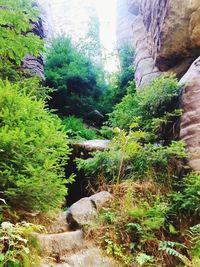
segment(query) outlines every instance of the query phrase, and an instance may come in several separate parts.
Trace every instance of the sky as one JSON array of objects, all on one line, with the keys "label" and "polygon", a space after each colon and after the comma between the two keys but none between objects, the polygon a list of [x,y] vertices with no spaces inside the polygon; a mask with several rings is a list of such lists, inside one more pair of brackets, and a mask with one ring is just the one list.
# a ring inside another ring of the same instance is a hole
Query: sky
[{"label": "sky", "polygon": [[[107,56],[112,53],[115,52],[116,46],[116,23],[117,19],[116,2],[118,0],[94,0],[96,4],[97,11],[100,21],[100,26],[101,24],[100,30],[100,34],[101,42],[106,51]],[[118,66],[117,58],[113,56],[109,59],[108,59],[105,67],[109,72],[113,72],[117,70]]]}]

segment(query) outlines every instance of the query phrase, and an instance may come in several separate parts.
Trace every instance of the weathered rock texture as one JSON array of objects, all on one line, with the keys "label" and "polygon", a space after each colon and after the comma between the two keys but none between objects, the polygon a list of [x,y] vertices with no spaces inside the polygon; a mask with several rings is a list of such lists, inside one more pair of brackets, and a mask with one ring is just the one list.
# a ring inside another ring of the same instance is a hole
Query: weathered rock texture
[{"label": "weathered rock texture", "polygon": [[191,66],[188,71],[179,82],[185,85],[184,86],[182,94],[182,108],[184,112],[181,120],[181,124],[180,137],[186,142],[189,154],[189,165],[196,171],[200,173],[200,104],[199,106],[200,100],[200,56]]},{"label": "weathered rock texture", "polygon": [[86,198],[82,199],[70,207],[69,211],[67,213],[67,219],[69,215],[70,215],[80,229],[71,229],[70,225],[67,224],[66,216],[66,212],[60,213],[54,220],[51,225],[47,227],[47,233],[41,234],[35,233],[35,235],[38,239],[41,248],[41,252],[43,252],[44,258],[43,264],[39,267],[115,267],[117,266],[113,260],[102,253],[101,249],[97,248],[95,244],[92,240],[89,241],[84,238],[84,233],[80,227],[86,223],[91,222],[97,214],[100,209],[109,201],[112,199],[111,194],[105,191],[103,191]]},{"label": "weathered rock texture", "polygon": [[[44,79],[44,67],[43,60],[42,56],[36,57],[35,57],[31,55],[27,55],[23,61],[23,68],[29,70],[34,75],[36,75],[41,78]],[[45,27],[47,20],[42,10],[41,9],[40,17],[37,22],[33,23],[33,28],[32,32],[39,37],[44,40],[47,36],[47,28]],[[39,8],[40,7],[38,2],[36,1],[32,3]]]},{"label": "weathered rock texture", "polygon": [[[168,71],[176,73],[178,77],[182,77],[185,73],[191,64],[200,54],[200,0],[132,0],[128,0],[127,9],[135,16],[132,22],[133,36],[133,42],[136,53],[135,61],[136,77],[136,83],[138,87],[142,85],[147,84],[156,76],[163,72]],[[117,0],[120,2],[125,2],[125,0]]]},{"label": "weathered rock texture", "polygon": [[[147,84],[153,79],[164,72],[171,72],[176,74],[178,78],[182,78],[180,82],[184,84],[181,101],[182,102],[183,114],[181,121],[180,137],[186,142],[189,155],[189,164],[195,171],[200,172],[200,110],[199,106],[200,96],[200,57],[200,53],[200,0],[127,0],[127,10],[135,17],[132,22],[133,36],[133,44],[136,53],[135,58],[135,72],[136,84],[138,88],[142,88],[142,86]],[[126,2],[125,0],[117,0],[120,2]]]},{"label": "weathered rock texture", "polygon": [[75,229],[80,228],[84,225],[90,223],[97,215],[100,209],[108,202],[112,199],[112,195],[109,192],[103,191],[89,197],[80,199],[80,200],[75,203],[70,207],[68,212],[67,215],[67,221],[70,227],[70,228]]}]

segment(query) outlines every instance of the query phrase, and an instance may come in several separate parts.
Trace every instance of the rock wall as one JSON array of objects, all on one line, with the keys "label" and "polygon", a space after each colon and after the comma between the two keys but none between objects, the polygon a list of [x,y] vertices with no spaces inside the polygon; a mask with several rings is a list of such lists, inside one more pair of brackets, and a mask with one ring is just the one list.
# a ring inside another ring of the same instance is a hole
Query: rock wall
[{"label": "rock wall", "polygon": [[[40,17],[37,22],[33,23],[33,28],[32,32],[36,35],[40,37],[42,39],[46,39],[49,33],[48,23],[48,19],[44,11],[41,7],[39,3],[39,2],[36,1],[32,3],[40,9]],[[42,56],[36,57],[29,55],[27,55],[24,60],[23,63],[23,68],[26,69],[30,70],[34,75],[36,75],[42,79],[44,79],[44,67],[43,60]]]},{"label": "rock wall", "polygon": [[127,2],[127,10],[133,14],[134,18],[132,22],[133,36],[133,42],[136,53],[135,63],[136,69],[136,83],[138,87],[148,83],[156,76],[163,72],[175,72],[179,78],[183,76],[191,64],[200,54],[200,0],[127,0],[117,0],[120,2]]},{"label": "rock wall", "polygon": [[200,99],[200,56],[191,66],[187,72],[180,81],[181,84],[183,84],[183,88],[181,101],[181,105],[183,110],[183,114],[181,120],[181,124],[180,135],[181,139],[186,142],[189,154],[189,164],[191,168],[200,173],[200,137],[199,139],[200,133],[200,105],[199,107]]},{"label": "rock wall", "polygon": [[117,0],[120,2],[126,2],[127,8],[132,14],[134,18],[132,22],[133,36],[133,44],[136,52],[135,61],[135,70],[136,84],[138,88],[142,88],[143,85],[147,84],[153,79],[164,72],[171,72],[176,74],[183,86],[181,101],[183,112],[181,120],[180,135],[181,139],[186,142],[189,155],[189,164],[195,171],[200,172],[200,110],[199,106],[200,96],[200,10],[200,0]]}]

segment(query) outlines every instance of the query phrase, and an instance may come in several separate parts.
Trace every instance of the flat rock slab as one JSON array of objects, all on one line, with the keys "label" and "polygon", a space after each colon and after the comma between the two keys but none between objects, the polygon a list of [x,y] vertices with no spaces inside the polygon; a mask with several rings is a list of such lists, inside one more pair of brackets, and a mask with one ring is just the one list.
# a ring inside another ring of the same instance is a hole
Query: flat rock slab
[{"label": "flat rock slab", "polygon": [[67,256],[65,260],[66,263],[71,267],[113,267],[115,266],[112,260],[109,258],[103,255],[100,249],[94,247],[90,247],[92,248],[85,249],[78,252],[74,254],[70,255]]},{"label": "flat rock slab", "polygon": [[59,255],[59,257],[70,251],[75,250],[79,250],[83,248],[85,246],[84,241],[83,234],[82,230],[77,230],[77,231],[61,233],[57,234],[37,234],[37,237],[40,243],[42,249],[44,253],[50,256],[54,256]]},{"label": "flat rock slab", "polygon": [[42,264],[41,267],[117,267],[117,266],[112,259],[108,257],[103,255],[100,249],[96,247],[92,247],[84,249],[72,254],[67,254],[62,258],[61,259],[62,263],[50,263]]},{"label": "flat rock slab", "polygon": [[90,141],[86,141],[79,143],[74,143],[73,146],[77,148],[81,148],[86,151],[92,152],[93,151],[101,151],[106,149],[108,145],[109,141],[110,140],[88,140]]}]

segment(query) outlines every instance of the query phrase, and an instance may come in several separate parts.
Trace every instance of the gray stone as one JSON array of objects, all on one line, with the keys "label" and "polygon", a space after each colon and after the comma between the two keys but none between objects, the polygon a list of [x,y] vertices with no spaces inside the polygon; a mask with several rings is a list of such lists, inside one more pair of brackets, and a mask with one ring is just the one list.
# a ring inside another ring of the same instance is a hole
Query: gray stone
[{"label": "gray stone", "polygon": [[109,258],[105,256],[103,256],[101,250],[97,248],[94,247],[90,247],[92,248],[84,249],[74,254],[70,255],[67,256],[65,262],[71,267],[112,267],[116,266],[113,261]]},{"label": "gray stone", "polygon": [[72,144],[75,149],[82,149],[84,151],[90,152],[95,151],[99,151],[99,150],[101,151],[106,149],[109,143],[109,140],[100,140],[96,139],[98,140],[91,140],[85,141],[78,143],[74,143]]},{"label": "gray stone", "polygon": [[107,191],[103,191],[101,192],[100,192],[91,196],[90,199],[90,200],[94,202],[96,209],[99,210],[108,202],[112,199],[112,195],[108,192]]},{"label": "gray stone", "polygon": [[67,214],[67,221],[72,229],[75,229],[79,226],[87,224],[96,217],[97,213],[97,212],[96,208],[94,204],[91,200],[90,198],[82,198],[71,206]]},{"label": "gray stone", "polygon": [[57,234],[35,234],[38,239],[40,243],[42,249],[45,254],[49,256],[55,257],[55,258],[65,254],[70,251],[80,249],[84,247],[84,242],[83,233],[81,230],[77,230],[77,231],[61,233]]},{"label": "gray stone", "polygon": [[65,211],[66,212],[61,212],[57,215],[55,219],[54,218],[48,226],[46,226],[46,228],[48,233],[58,233],[67,232],[69,229],[69,227],[67,223],[66,218],[67,212]]},{"label": "gray stone", "polygon": [[97,215],[99,210],[110,200],[112,199],[112,195],[108,192],[104,191],[93,195],[90,197],[81,199],[72,205],[69,209],[67,213],[67,221],[69,225],[70,229],[74,230],[75,229],[81,228],[82,225],[88,224],[93,220],[94,220]]}]

